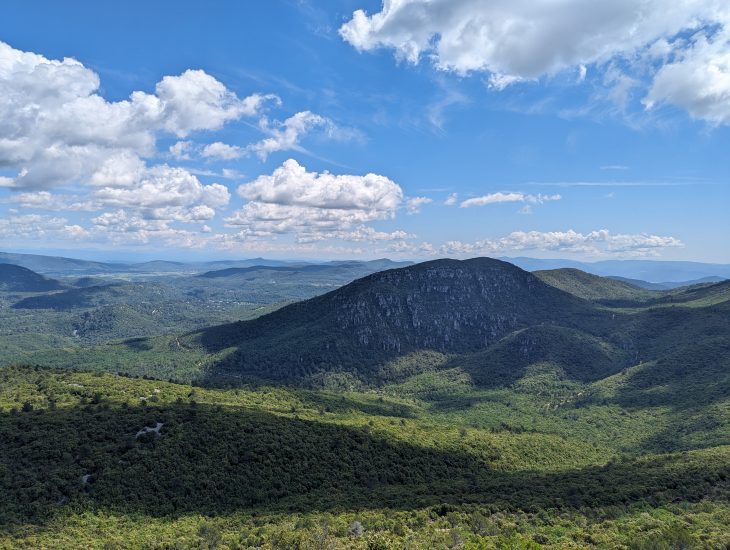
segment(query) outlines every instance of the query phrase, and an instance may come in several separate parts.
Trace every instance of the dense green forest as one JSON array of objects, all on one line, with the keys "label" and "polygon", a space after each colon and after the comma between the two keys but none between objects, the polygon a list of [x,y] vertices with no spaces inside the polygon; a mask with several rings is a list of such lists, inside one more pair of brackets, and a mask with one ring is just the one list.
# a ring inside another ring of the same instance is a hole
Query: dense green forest
[{"label": "dense green forest", "polygon": [[[218,547],[331,548],[484,548],[581,547],[676,548],[702,544],[718,548],[728,543],[730,446],[694,445],[692,450],[657,452],[652,441],[671,420],[671,412],[662,407],[627,410],[612,404],[585,403],[578,406],[569,399],[579,389],[556,379],[551,369],[535,369],[511,388],[474,394],[452,382],[450,399],[433,397],[403,385],[375,393],[313,391],[279,388],[216,390],[151,380],[17,366],[0,370],[0,466],[2,543],[31,548]],[[558,396],[565,402],[558,408],[551,405]],[[722,428],[714,427],[715,438],[722,438]]]}]

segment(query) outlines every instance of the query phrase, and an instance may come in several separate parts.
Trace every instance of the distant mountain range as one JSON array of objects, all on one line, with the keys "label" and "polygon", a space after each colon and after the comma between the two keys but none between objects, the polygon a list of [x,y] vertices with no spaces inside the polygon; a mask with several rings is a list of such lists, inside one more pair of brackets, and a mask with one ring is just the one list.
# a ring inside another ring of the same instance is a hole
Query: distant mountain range
[{"label": "distant mountain range", "polygon": [[[166,274],[200,274],[219,271],[223,273],[205,275],[212,278],[244,273],[229,270],[268,267],[282,267],[284,271],[293,269],[301,272],[304,266],[322,266],[343,267],[361,265],[373,271],[408,265],[414,262],[395,262],[390,260],[314,262],[274,260],[263,258],[201,262],[180,262],[161,260],[142,262],[102,262],[54,256],[0,252],[0,262],[22,266],[44,275],[57,276],[76,276],[81,277],[125,273],[143,275]],[[595,262],[584,262],[562,259],[542,259],[520,257],[516,258],[500,258],[528,271],[549,270],[565,268],[572,268],[600,276],[617,278],[648,290],[664,290],[697,283],[716,282],[730,278],[730,264],[717,264],[696,262],[645,260],[610,260]],[[313,271],[319,268],[308,268]]]},{"label": "distant mountain range", "polygon": [[683,261],[635,260],[607,260],[595,262],[584,262],[561,259],[541,259],[522,257],[502,259],[529,271],[546,270],[565,268],[573,268],[597,275],[632,279],[644,282],[681,286],[711,278],[722,280],[730,279],[730,264],[719,264]]},{"label": "distant mountain range", "polygon": [[[365,266],[369,272],[406,265],[413,262],[396,262],[386,259],[363,261],[350,260],[312,263],[314,262],[288,261],[259,258],[202,262],[182,262],[159,260],[135,263],[121,262],[102,262],[52,256],[0,252],[0,263],[18,265],[46,275],[65,276],[84,276],[125,273],[154,274],[194,274],[239,269],[269,267],[279,267],[299,271],[306,266],[322,266],[308,268],[312,271],[317,269],[326,270],[333,268],[343,268]],[[220,276],[235,274],[235,272],[227,272]],[[210,274],[211,279],[217,275]]]},{"label": "distant mountain range", "polygon": [[697,279],[677,282],[651,282],[623,277],[617,276],[608,276],[608,278],[627,283],[647,290],[654,291],[669,290],[687,286],[702,284],[714,284],[728,279],[726,277],[714,276],[710,276]]}]

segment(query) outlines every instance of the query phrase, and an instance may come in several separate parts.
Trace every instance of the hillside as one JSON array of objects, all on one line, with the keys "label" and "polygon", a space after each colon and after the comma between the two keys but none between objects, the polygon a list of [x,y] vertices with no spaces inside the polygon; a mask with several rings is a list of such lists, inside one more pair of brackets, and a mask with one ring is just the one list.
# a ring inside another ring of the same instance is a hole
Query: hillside
[{"label": "hillside", "polygon": [[[642,439],[661,433],[671,418],[660,409],[627,409],[572,401],[572,395],[590,390],[590,386],[565,386],[547,370],[526,372],[514,389],[453,395],[450,402],[389,395],[274,389],[220,391],[158,381],[31,368],[0,368],[0,546],[36,548],[133,548],[163,546],[183,548],[250,547],[349,548],[523,548],[585,546],[588,540],[610,547],[687,548],[701,542],[720,548],[727,542],[729,448],[690,445],[686,451],[658,454],[643,452]],[[714,439],[727,442],[729,437],[716,427]],[[556,410],[550,405],[559,395],[564,403]]]},{"label": "hillside", "polygon": [[730,280],[726,280],[721,282],[700,284],[680,288],[668,293],[660,302],[673,304],[680,303],[687,306],[701,307],[719,304],[730,300]]},{"label": "hillside", "polygon": [[632,300],[644,300],[656,297],[653,293],[626,282],[590,274],[574,268],[563,268],[559,269],[535,271],[533,274],[549,285],[584,299],[595,301]]},{"label": "hillside", "polygon": [[465,353],[483,349],[514,331],[543,323],[556,323],[568,325],[599,323],[603,316],[584,301],[544,283],[535,276],[507,263],[487,258],[463,261],[439,260],[370,275],[325,295],[291,305],[254,321],[215,327],[193,336],[191,340],[213,353],[234,346],[237,350],[218,366],[217,375],[245,376],[250,375],[276,379],[304,377],[311,378],[324,373],[339,372],[365,379],[373,368],[387,360],[412,352],[428,350],[450,353]]},{"label": "hillside", "polygon": [[28,297],[17,302],[12,307],[16,309],[39,309],[68,310],[86,308],[108,305],[145,302],[160,302],[169,300],[177,294],[174,290],[162,285],[147,283],[138,283],[136,284],[110,284],[70,289],[57,293]]},{"label": "hillside", "polygon": [[0,263],[0,291],[25,292],[44,292],[62,289],[63,285],[58,281],[47,278],[27,268],[11,264]]}]

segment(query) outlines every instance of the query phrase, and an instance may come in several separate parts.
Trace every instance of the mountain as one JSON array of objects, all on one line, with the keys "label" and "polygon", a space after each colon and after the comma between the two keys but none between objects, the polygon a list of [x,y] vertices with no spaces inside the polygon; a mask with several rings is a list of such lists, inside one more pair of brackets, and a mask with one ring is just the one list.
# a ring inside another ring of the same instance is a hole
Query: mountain
[{"label": "mountain", "polygon": [[623,282],[648,290],[656,291],[659,290],[670,290],[682,287],[695,285],[721,282],[728,279],[726,277],[712,276],[705,277],[698,279],[675,282],[650,282],[637,279],[632,279],[624,277],[614,276],[608,276],[608,278]]},{"label": "mountain", "polygon": [[702,361],[719,353],[730,341],[727,313],[730,309],[730,282],[653,293],[625,283],[568,269],[531,274],[507,262],[486,258],[467,260],[438,260],[372,274],[329,293],[290,305],[254,320],[218,326],[185,336],[186,345],[198,348],[215,357],[205,376],[211,383],[266,380],[317,386],[373,386],[396,383],[419,373],[456,369],[480,387],[514,383],[537,364],[553,364],[567,379],[588,382],[608,377],[636,364],[664,365],[666,374],[674,372],[678,382],[693,367],[700,378],[709,372]]},{"label": "mountain", "polygon": [[58,281],[47,278],[31,270],[24,267],[12,264],[0,263],[0,290],[19,292],[43,292],[62,289],[63,285]]},{"label": "mountain", "polygon": [[568,327],[601,322],[608,315],[592,309],[589,303],[543,282],[539,278],[508,263],[488,258],[478,258],[470,260],[438,260],[372,274],[324,295],[288,306],[255,320],[214,327],[192,337],[197,344],[214,353],[234,346],[237,350],[217,366],[216,375],[239,377],[255,376],[274,379],[313,378],[339,372],[365,380],[372,376],[376,368],[389,360],[409,353],[430,350],[445,353],[466,353],[482,350],[512,332],[542,324],[561,324]]},{"label": "mountain", "polygon": [[716,305],[730,300],[730,279],[713,284],[699,284],[686,287],[682,287],[666,293],[665,297],[660,300],[663,303],[675,304],[680,303],[684,305],[698,307]]},{"label": "mountain", "polygon": [[501,258],[529,271],[558,269],[563,268],[575,268],[595,275],[619,277],[641,280],[651,282],[678,282],[682,283],[708,277],[730,278],[730,264],[719,264],[683,261],[624,260],[607,260],[595,262],[584,262],[561,259],[542,259],[522,257],[516,258]]},{"label": "mountain", "polygon": [[588,300],[599,301],[622,300],[643,300],[655,297],[654,293],[624,281],[593,275],[574,268],[562,268],[559,269],[535,271],[532,273],[544,282],[571,294]]},{"label": "mountain", "polygon": [[321,269],[345,268],[360,269],[363,274],[405,265],[411,262],[396,262],[386,259],[363,261],[349,260],[343,261],[321,262],[287,261],[258,258],[235,260],[219,260],[203,262],[186,262],[162,260],[155,260],[143,262],[107,262],[83,260],[64,257],[0,252],[0,263],[9,263],[19,265],[40,273],[61,276],[83,276],[122,273],[145,275],[151,276],[169,274],[190,274],[220,271],[218,270],[272,267],[286,267],[298,269],[308,266],[325,266]]},{"label": "mountain", "polygon": [[160,303],[177,297],[176,291],[165,286],[148,283],[133,283],[123,284],[115,283],[102,285],[68,289],[62,292],[29,297],[23,299],[13,305],[13,309],[50,309],[59,311],[102,306],[114,304],[144,303]]},{"label": "mountain", "polygon": [[21,254],[0,252],[0,262],[6,262],[22,266],[40,273],[47,274],[62,275],[80,273],[105,273],[119,271],[119,265],[106,263],[61,257],[30,254]]},{"label": "mountain", "polygon": [[218,270],[208,271],[199,275],[197,277],[212,279],[230,278],[249,279],[261,277],[267,277],[273,280],[282,279],[291,279],[290,275],[305,276],[313,276],[319,284],[325,283],[325,278],[330,277],[337,279],[341,277],[350,278],[342,283],[379,271],[410,265],[410,262],[394,262],[390,260],[374,260],[372,261],[362,261],[332,262],[321,264],[284,265],[258,265],[246,267],[234,267]]}]

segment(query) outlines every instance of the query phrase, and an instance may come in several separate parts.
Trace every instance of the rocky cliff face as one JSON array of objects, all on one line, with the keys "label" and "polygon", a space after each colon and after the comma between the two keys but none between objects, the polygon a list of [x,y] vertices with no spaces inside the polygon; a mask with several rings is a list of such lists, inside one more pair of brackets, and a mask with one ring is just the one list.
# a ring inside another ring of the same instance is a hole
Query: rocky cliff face
[{"label": "rocky cliff face", "polygon": [[[447,260],[427,263],[411,268],[389,271],[373,275],[332,296],[332,305],[337,326],[351,333],[358,343],[364,346],[399,352],[406,348],[421,347],[445,351],[457,349],[477,349],[488,345],[509,332],[545,318],[544,305],[555,301],[557,294],[530,274],[503,262],[486,259],[478,259],[465,262]],[[574,302],[568,297],[563,297],[569,302]]]}]

